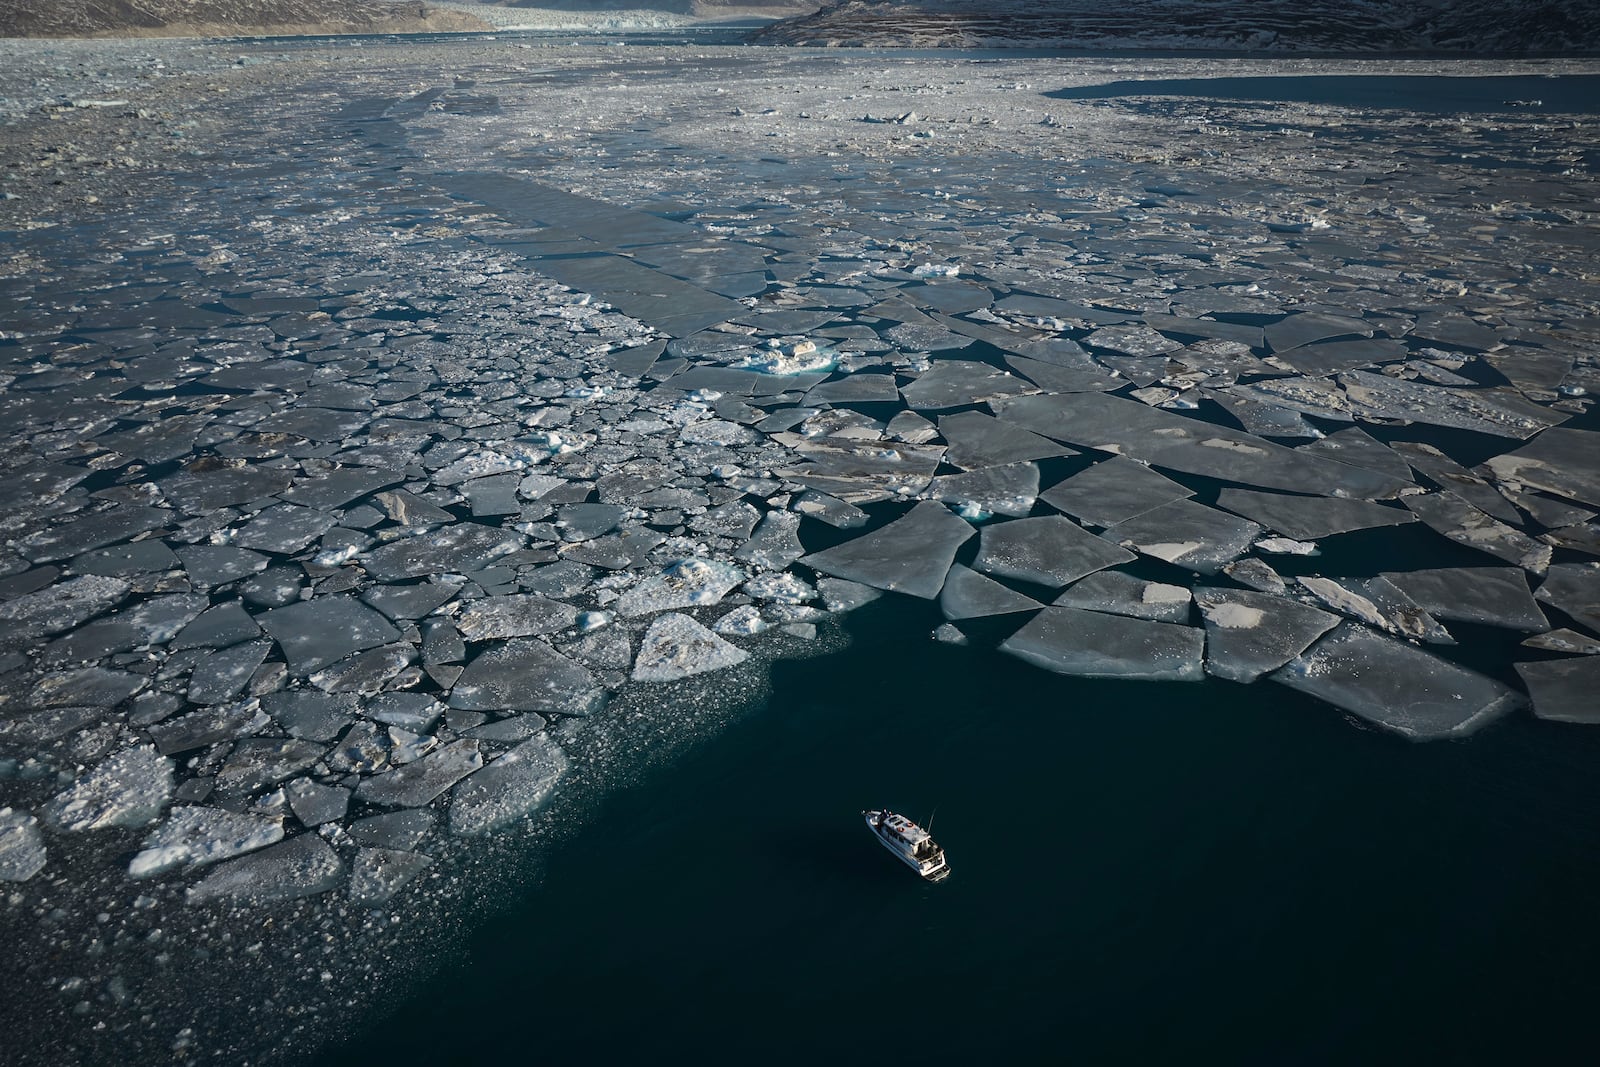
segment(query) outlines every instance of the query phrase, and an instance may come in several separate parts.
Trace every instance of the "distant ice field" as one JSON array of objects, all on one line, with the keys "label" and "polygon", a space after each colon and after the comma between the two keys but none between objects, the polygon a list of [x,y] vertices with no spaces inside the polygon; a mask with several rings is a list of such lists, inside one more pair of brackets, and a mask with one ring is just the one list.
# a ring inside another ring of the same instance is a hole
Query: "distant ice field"
[{"label": "distant ice field", "polygon": [[[299,1062],[414,994],[497,907],[538,923],[542,880],[621,786],[648,792],[735,723],[762,723],[806,670],[861,717],[894,700],[883,681],[933,662],[973,664],[1028,701],[1108,717],[1146,701],[1293,712],[1357,738],[1328,747],[1331,777],[1380,761],[1388,789],[1431,750],[1474,752],[1472,775],[1548,773],[1564,797],[1591,747],[1600,632],[1600,360],[1593,62],[1337,61],[791,51],[652,37],[621,47],[505,37],[5,46],[8,141],[37,145],[3,209],[11,264],[0,271],[0,424],[7,428],[0,611],[0,920],[18,963],[0,987],[19,1060]],[[96,166],[163,144],[144,192],[88,199]],[[830,752],[810,737],[786,754],[780,730],[740,756],[826,776]],[[857,609],[895,635],[848,647]],[[902,789],[938,794],[937,776],[908,775]],[[1571,858],[1555,833],[1545,857],[1558,870]]]}]

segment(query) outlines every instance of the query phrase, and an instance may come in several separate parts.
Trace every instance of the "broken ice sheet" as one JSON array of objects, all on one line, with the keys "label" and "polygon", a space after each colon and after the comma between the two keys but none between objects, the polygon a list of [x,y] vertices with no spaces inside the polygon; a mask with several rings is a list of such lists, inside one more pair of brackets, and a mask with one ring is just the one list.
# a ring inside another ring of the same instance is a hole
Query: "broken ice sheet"
[{"label": "broken ice sheet", "polygon": [[401,635],[383,616],[354,597],[343,595],[330,595],[269,610],[256,617],[260,625],[277,641],[287,660],[291,672],[298,676],[306,676],[353,653],[397,640]]},{"label": "broken ice sheet", "polygon": [[430,803],[461,779],[483,765],[479,742],[471,740],[460,740],[444,746],[421,758],[403,765],[362,779],[356,790],[356,798],[364,802],[391,807],[421,807]]},{"label": "broken ice sheet", "polygon": [[1191,490],[1157,473],[1138,461],[1118,456],[1098,463],[1042,492],[1039,499],[1085,523],[1106,527],[1193,495]]},{"label": "broken ice sheet", "polygon": [[1550,567],[1544,579],[1535,594],[1538,600],[1553,606],[1593,633],[1600,634],[1600,564],[1586,563],[1562,563]]},{"label": "broken ice sheet", "polygon": [[189,902],[200,902],[222,897],[235,897],[265,902],[300,898],[329,891],[343,883],[344,864],[329,844],[315,833],[305,833],[250,855],[231,860],[209,873],[186,892]]},{"label": "broken ice sheet", "polygon": [[1406,510],[1371,501],[1258,492],[1224,487],[1218,497],[1218,506],[1292,538],[1311,541],[1354,530],[1405,524],[1415,521],[1415,516]]},{"label": "broken ice sheet", "polygon": [[129,874],[135,878],[150,877],[178,867],[192,868],[212,863],[275,843],[283,839],[282,818],[238,813],[214,807],[178,806],[171,810],[167,819],[146,838],[141,849],[130,861]]},{"label": "broken ice sheet", "polygon": [[1195,599],[1204,617],[1207,637],[1205,666],[1207,673],[1242,683],[1252,682],[1265,673],[1282,667],[1339,622],[1337,616],[1289,599],[1253,591],[1204,588],[1195,590]]},{"label": "broken ice sheet", "polygon": [[978,554],[973,564],[974,570],[1058,588],[1095,571],[1131,561],[1133,554],[1087,532],[1068,519],[1058,516],[1040,516],[991,525],[984,528]]},{"label": "broken ice sheet", "polygon": [[622,594],[615,603],[615,610],[622,616],[632,616],[697,606],[702,607],[715,605],[731,590],[746,579],[745,571],[730,564],[697,558],[689,558],[678,561],[656,574],[646,578]]},{"label": "broken ice sheet", "polygon": [[748,654],[717,635],[686,615],[671,613],[657,616],[641,640],[632,675],[636,682],[666,682],[735,665],[744,661]]},{"label": "broken ice sheet", "polygon": [[1087,576],[1067,587],[1052,603],[1058,606],[1074,607],[1106,613],[1166,622],[1183,623],[1189,621],[1191,593],[1186,587],[1145,580],[1120,571],[1106,570]]},{"label": "broken ice sheet", "polygon": [[465,640],[476,641],[531,636],[564,629],[572,625],[577,614],[574,608],[563,602],[529,594],[517,594],[485,598],[465,603],[456,618],[456,625]]},{"label": "broken ice sheet", "polygon": [[545,802],[568,769],[568,760],[562,749],[550,739],[541,735],[532,738],[470,775],[455,786],[450,799],[450,832],[459,836],[470,836],[490,831],[530,814]]},{"label": "broken ice sheet", "polygon": [[1043,604],[1011,589],[994,580],[958,564],[951,567],[939,597],[940,610],[947,620],[958,620],[1042,609]]},{"label": "broken ice sheet", "polygon": [[1432,529],[1453,541],[1505,560],[1536,574],[1544,574],[1552,555],[1552,547],[1498,521],[1448,491],[1403,497],[1404,504]]},{"label": "broken ice sheet", "polygon": [[1202,655],[1205,642],[1204,631],[1191,627],[1104,614],[1075,608],[1049,606],[999,646],[1000,650],[1046,669],[1068,675],[1171,681],[1197,681],[1203,677]]},{"label": "broken ice sheet", "polygon": [[972,411],[939,416],[938,431],[948,443],[944,461],[966,470],[1006,465],[1033,460],[1075,455],[1073,450],[1041,436],[1004,423],[980,412]]},{"label": "broken ice sheet", "polygon": [[7,639],[23,640],[64,632],[113,607],[128,596],[132,586],[124,579],[94,575],[84,575],[58,583],[0,604],[0,624]]},{"label": "broken ice sheet", "polygon": [[[932,480],[926,494],[929,498],[956,506],[963,517],[984,517],[993,514],[1022,517],[1030,513],[1038,493],[1039,473],[1037,466],[1030,462],[984,468],[959,474],[938,476]],[[981,514],[968,515],[972,511]]]},{"label": "broken ice sheet", "polygon": [[1491,458],[1484,464],[1501,483],[1529,487],[1595,507],[1600,507],[1600,433],[1564,427],[1545,431],[1530,443],[1515,451]]},{"label": "broken ice sheet", "polygon": [[1507,567],[1463,567],[1384,573],[1383,577],[1432,615],[1440,619],[1466,621],[1531,633],[1545,632],[1550,626],[1528,587],[1523,570]]},{"label": "broken ice sheet", "polygon": [[574,715],[587,713],[602,698],[601,684],[588,670],[559,653],[537,638],[515,638],[493,647],[472,659],[453,687],[447,704],[453,709],[477,711],[533,711]]},{"label": "broken ice sheet", "polygon": [[1400,641],[1373,633],[1360,625],[1346,622],[1288,665],[1268,675],[1269,679],[1309,694],[1382,727],[1417,741],[1465,736],[1517,708],[1523,698],[1509,687]]},{"label": "broken ice sheet", "polygon": [[838,438],[796,440],[793,448],[806,461],[775,473],[850,503],[860,504],[907,496],[925,490],[945,451],[942,445],[908,445],[884,441],[856,441]]},{"label": "broken ice sheet", "polygon": [[84,831],[116,826],[142,826],[154,820],[172,797],[174,787],[172,762],[158,754],[153,746],[137,745],[112,755],[47,804],[41,812],[48,823],[62,831]]},{"label": "broken ice sheet", "polygon": [[975,533],[972,527],[943,505],[925,500],[912,508],[910,512],[882,528],[833,547],[801,558],[800,562],[815,571],[890,591],[900,592],[930,600],[939,594],[958,548]]},{"label": "broken ice sheet", "polygon": [[1261,533],[1261,527],[1254,523],[1185,499],[1167,504],[1109,527],[1100,535],[1107,540],[1150,556],[1205,574],[1215,574],[1227,563],[1247,553],[1251,544]]},{"label": "broken ice sheet", "polygon": [[900,391],[907,405],[918,411],[949,409],[1040,392],[1037,386],[1006,371],[975,361],[947,359],[935,362],[930,369]]},{"label": "broken ice sheet", "polygon": [[1586,656],[1516,664],[1516,669],[1530,692],[1534,713],[1539,718],[1554,721],[1591,724],[1600,723],[1600,701],[1596,695],[1600,690],[1600,656]]}]

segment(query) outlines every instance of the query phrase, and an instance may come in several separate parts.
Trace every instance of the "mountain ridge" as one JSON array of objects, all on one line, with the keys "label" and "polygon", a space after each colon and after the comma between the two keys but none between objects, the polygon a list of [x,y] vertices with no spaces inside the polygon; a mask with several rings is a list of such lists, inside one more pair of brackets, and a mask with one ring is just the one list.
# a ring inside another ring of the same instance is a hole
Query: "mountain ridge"
[{"label": "mountain ridge", "polygon": [[257,35],[477,31],[492,30],[490,25],[466,12],[430,5],[420,1],[384,2],[377,0],[52,0],[48,5],[21,0],[0,0],[0,36],[49,38],[122,37],[252,36]]}]

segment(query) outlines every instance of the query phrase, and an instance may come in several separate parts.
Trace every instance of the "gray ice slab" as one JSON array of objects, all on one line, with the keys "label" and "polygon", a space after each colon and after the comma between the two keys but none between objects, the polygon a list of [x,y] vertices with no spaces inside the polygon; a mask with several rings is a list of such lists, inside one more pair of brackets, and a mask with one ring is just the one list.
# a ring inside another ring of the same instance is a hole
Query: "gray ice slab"
[{"label": "gray ice slab", "polygon": [[1246,554],[1251,544],[1262,533],[1260,525],[1186,499],[1167,504],[1109,527],[1100,535],[1108,541],[1203,574],[1215,574],[1227,563]]},{"label": "gray ice slab", "polygon": [[1371,422],[1380,419],[1401,419],[1433,425],[1472,430],[1498,436],[1526,439],[1564,421],[1567,416],[1523,398],[1516,390],[1500,388],[1451,388],[1427,383],[1406,381],[1364,371],[1353,371],[1338,377],[1355,416]]},{"label": "gray ice slab", "polygon": [[1546,572],[1552,553],[1551,546],[1509,527],[1449,492],[1404,496],[1403,503],[1432,529],[1455,542],[1484,552],[1538,574]]},{"label": "gray ice slab", "polygon": [[409,537],[405,537],[369,552],[362,561],[367,572],[380,581],[397,581],[409,578],[482,570],[495,560],[523,547],[525,541],[522,534],[472,522],[459,522]]},{"label": "gray ice slab", "polygon": [[522,478],[517,474],[506,474],[468,480],[459,484],[456,489],[468,501],[472,516],[476,519],[519,514],[522,506],[517,490]]},{"label": "gray ice slab", "polygon": [[850,503],[868,503],[918,493],[926,489],[943,455],[943,446],[924,445],[918,446],[882,441],[860,441],[841,438],[817,438],[798,441],[794,449],[806,462],[789,468],[777,470],[777,474]]},{"label": "gray ice slab", "polygon": [[357,800],[382,806],[412,808],[425,806],[448,790],[457,782],[484,765],[478,741],[458,740],[412,762],[362,779],[355,792]]},{"label": "gray ice slab", "polygon": [[426,810],[411,809],[362,818],[351,823],[348,829],[352,842],[365,848],[377,848],[409,851],[417,846],[434,826],[434,816]]},{"label": "gray ice slab", "polygon": [[[280,554],[291,554],[302,550],[337,523],[333,515],[311,508],[288,504],[282,504],[266,509],[235,532],[231,539],[231,544],[240,548],[251,549]],[[180,556],[186,555],[180,550]]]},{"label": "gray ice slab", "polygon": [[266,555],[245,548],[228,545],[190,545],[178,548],[177,554],[191,582],[198,588],[209,590],[258,573],[266,568],[270,561]]},{"label": "gray ice slab", "polygon": [[1048,607],[999,646],[1000,650],[1049,670],[1069,675],[1167,681],[1198,681],[1203,677],[1202,660],[1205,638],[1202,629],[1104,614],[1067,607]]},{"label": "gray ice slab", "polygon": [[842,544],[802,558],[800,562],[818,572],[930,600],[939,594],[958,548],[974,534],[973,528],[942,504],[926,501],[917,504],[909,513],[882,528]]},{"label": "gray ice slab", "polygon": [[1277,595],[1286,592],[1287,583],[1271,566],[1256,558],[1246,558],[1226,565],[1222,572],[1237,582],[1257,591]]},{"label": "gray ice slab", "polygon": [[1323,377],[1405,359],[1409,352],[1403,343],[1387,338],[1376,337],[1367,339],[1315,343],[1275,353],[1272,360],[1287,366],[1302,374],[1312,377]]},{"label": "gray ice slab", "polygon": [[1097,365],[1065,365],[1052,360],[1033,358],[1023,355],[1006,355],[1005,363],[1019,375],[1046,391],[1060,393],[1093,392],[1114,390],[1127,384],[1127,380]]},{"label": "gray ice slab", "polygon": [[1414,740],[1462,737],[1517,708],[1523,701],[1519,694],[1501,683],[1451,663],[1402,641],[1380,635],[1347,621],[1291,663],[1267,676],[1272,680],[1325,701],[1370,722]]},{"label": "gray ice slab", "polygon": [[387,518],[404,526],[429,526],[453,523],[457,520],[453,514],[426,501],[405,490],[393,490],[377,494],[374,498],[375,503],[382,509]]},{"label": "gray ice slab", "polygon": [[9,807],[0,808],[0,882],[24,882],[35,876],[48,863],[48,854],[38,827],[38,820],[33,816]]},{"label": "gray ice slab", "polygon": [[1163,333],[1183,337],[1194,337],[1237,342],[1250,348],[1264,348],[1263,331],[1261,327],[1225,322],[1204,318],[1157,313],[1149,313],[1144,316],[1146,324]]},{"label": "gray ice slab", "polygon": [[347,811],[351,792],[348,788],[321,784],[304,777],[291,780],[285,787],[284,791],[294,815],[304,826],[311,828],[329,822],[342,821]]},{"label": "gray ice slab", "polygon": [[957,620],[1037,610],[1044,605],[958,563],[951,568],[939,597],[939,607],[947,620]]},{"label": "gray ice slab", "polygon": [[134,878],[150,877],[178,867],[190,869],[216,862],[269,846],[283,839],[282,817],[237,813],[219,808],[186,805],[172,808],[165,821],[148,836],[130,862],[129,873]]},{"label": "gray ice slab", "polygon": [[256,466],[218,466],[216,461],[201,460],[170,476],[160,480],[159,487],[164,497],[176,507],[189,514],[201,514],[268,498],[288,488],[293,480],[293,470]]},{"label": "gray ice slab", "polygon": [[791,506],[797,514],[816,519],[836,528],[845,529],[855,528],[866,524],[869,518],[865,512],[851,504],[816,490],[806,490],[796,496]]},{"label": "gray ice slab", "polygon": [[1264,337],[1267,344],[1275,353],[1335,337],[1350,336],[1371,337],[1373,328],[1363,320],[1317,312],[1294,313],[1264,328]]},{"label": "gray ice slab", "polygon": [[196,663],[186,696],[193,704],[220,704],[236,698],[241,694],[272,648],[271,641],[260,640],[241,644],[213,652]]},{"label": "gray ice slab", "polygon": [[1376,440],[1359,427],[1350,426],[1330,434],[1324,438],[1296,447],[1300,452],[1338,461],[1384,474],[1401,483],[1411,480],[1411,470],[1406,461],[1388,446]]},{"label": "gray ice slab", "polygon": [[1192,490],[1157,473],[1138,461],[1119,456],[1101,462],[1059,483],[1039,495],[1041,500],[1085,523],[1104,527],[1113,525],[1193,494]]},{"label": "gray ice slab", "polygon": [[1339,617],[1299,602],[1261,592],[1204,588],[1195,590],[1195,598],[1206,624],[1206,673],[1243,683],[1253,682],[1263,674],[1278,669],[1305,651],[1313,642],[1339,623]]},{"label": "gray ice slab", "polygon": [[854,373],[842,378],[826,381],[812,388],[805,394],[804,403],[812,406],[827,404],[847,406],[854,403],[873,402],[897,402],[900,398],[900,389],[894,374]]},{"label": "gray ice slab", "polygon": [[882,597],[881,591],[863,584],[833,577],[824,577],[816,583],[825,610],[832,613],[846,613]]},{"label": "gray ice slab", "polygon": [[662,535],[646,530],[633,529],[562,547],[562,555],[569,560],[612,570],[620,570],[639,565],[654,548],[666,540]]},{"label": "gray ice slab", "polygon": [[84,831],[116,826],[135,827],[145,825],[157,818],[172,798],[174,786],[172,761],[162,756],[151,745],[138,745],[111,755],[44,806],[41,813],[49,824],[62,831]]},{"label": "gray ice slab", "polygon": [[1025,397],[1003,402],[998,413],[1003,420],[1069,443],[1115,452],[1161,467],[1260,487],[1318,494],[1374,498],[1392,495],[1404,485],[1374,472],[1298,452],[1245,433],[1152,408],[1133,401],[1096,393],[1079,393]]},{"label": "gray ice slab", "polygon": [[289,490],[277,494],[285,501],[320,510],[338,508],[378,491],[400,483],[404,479],[400,472],[360,467],[350,467],[332,471],[320,477],[299,479]]},{"label": "gray ice slab", "polygon": [[173,638],[169,647],[173,652],[190,648],[221,648],[257,637],[261,632],[260,626],[238,601],[229,601],[210,608],[203,612]]},{"label": "gray ice slab", "polygon": [[345,865],[328,843],[315,833],[305,833],[250,855],[232,860],[210,872],[186,893],[191,904],[226,897],[262,902],[296,899],[328,892],[344,883]]},{"label": "gray ice slab", "polygon": [[1529,487],[1600,508],[1600,432],[1562,428],[1547,431],[1530,443],[1515,451],[1489,459],[1485,465],[1498,481]]},{"label": "gray ice slab", "polygon": [[1038,435],[1006,424],[988,415],[974,411],[938,416],[938,431],[947,443],[944,461],[966,470],[1077,454],[1074,450]]},{"label": "gray ice slab", "polygon": [[72,570],[79,574],[121,577],[162,572],[175,569],[181,565],[179,559],[163,541],[151,539],[94,550],[72,560]]},{"label": "gray ice slab", "polygon": [[1161,622],[1186,623],[1190,615],[1191,593],[1186,587],[1150,581],[1120,571],[1108,570],[1089,575],[1067,587],[1052,603],[1057,606],[1070,607]]},{"label": "gray ice slab", "polygon": [[515,638],[495,647],[471,660],[453,688],[448,703],[451,708],[476,711],[534,711],[565,714],[582,714],[592,709],[602,694],[599,683],[590,672],[535,638]]},{"label": "gray ice slab", "polygon": [[338,442],[349,438],[365,428],[372,419],[369,413],[310,407],[295,407],[265,416],[251,427],[254,432],[287,434],[315,442]]},{"label": "gray ice slab", "polygon": [[568,769],[569,761],[560,747],[547,736],[535,736],[455,785],[450,801],[449,825],[451,833],[460,836],[472,836],[490,831],[532,814],[546,802]]},{"label": "gray ice slab", "polygon": [[1082,339],[1084,344],[1129,356],[1138,357],[1160,356],[1180,349],[1183,345],[1142,324],[1103,326]]},{"label": "gray ice slab", "polygon": [[257,732],[269,724],[269,718],[262,712],[258,700],[250,699],[232,704],[206,708],[152,725],[148,731],[162,755],[170,755],[208,746]]},{"label": "gray ice slab", "polygon": [[345,595],[331,595],[270,610],[257,616],[257,621],[279,644],[294,675],[305,676],[357,652],[399,640],[400,634],[382,615],[353,597]]},{"label": "gray ice slab", "polygon": [[1292,439],[1314,439],[1320,436],[1320,432],[1307,423],[1298,411],[1228,391],[1202,388],[1201,394],[1221,406],[1238,421],[1246,432],[1261,436]]},{"label": "gray ice slab", "polygon": [[1433,569],[1404,572],[1385,572],[1382,576],[1428,613],[1440,619],[1465,621],[1531,633],[1549,630],[1549,624],[1530,591],[1525,573],[1520,569],[1508,567],[1474,567]]},{"label": "gray ice slab", "polygon": [[1592,724],[1600,722],[1600,657],[1592,655],[1516,664],[1516,669],[1530,693],[1534,714],[1539,718],[1555,721]]},{"label": "gray ice slab", "polygon": [[236,743],[216,778],[218,793],[239,796],[281,781],[315,763],[329,751],[326,745],[302,739],[288,738],[249,737]]},{"label": "gray ice slab", "polygon": [[489,597],[464,603],[455,623],[463,637],[470,642],[545,634],[570,627],[576,618],[577,610],[567,603],[529,594]]},{"label": "gray ice slab", "polygon": [[70,630],[92,617],[104,613],[122,601],[131,591],[130,583],[120,578],[84,574],[0,604],[0,639],[27,640]]},{"label": "gray ice slab", "polygon": [[992,466],[959,474],[934,477],[926,494],[931,499],[957,505],[974,504],[986,512],[1022,518],[1031,512],[1039,490],[1039,470],[1034,463],[1027,462],[1000,466]]},{"label": "gray ice slab", "polygon": [[455,582],[425,582],[420,584],[385,586],[374,586],[362,594],[362,600],[392,620],[414,620],[423,618],[454,598],[462,586]]},{"label": "gray ice slab", "polygon": [[1008,372],[978,361],[947,359],[934,362],[931,368],[900,391],[909,407],[920,411],[948,409],[1039,392],[1038,387]]},{"label": "gray ice slab", "polygon": [[1561,563],[1550,567],[1536,594],[1537,599],[1551,605],[1594,633],[1600,634],[1600,565],[1589,563]]},{"label": "gray ice slab", "polygon": [[974,569],[985,573],[1028,581],[1058,589],[1096,571],[1131,561],[1134,555],[1084,530],[1071,520],[1058,516],[1042,516],[989,525],[983,528],[979,552],[973,564]]},{"label": "gray ice slab", "polygon": [[1225,488],[1220,491],[1217,505],[1227,510],[1246,517],[1273,531],[1295,539],[1312,541],[1348,531],[1406,524],[1416,521],[1414,515],[1404,509],[1370,501],[1328,497],[1300,496]]},{"label": "gray ice slab", "polygon": [[431,693],[388,692],[373,696],[361,705],[361,713],[374,721],[400,727],[415,733],[429,733],[437,721],[447,710]]},{"label": "gray ice slab", "polygon": [[641,639],[632,674],[635,682],[667,682],[736,665],[747,659],[747,653],[728,642],[686,615],[669,613],[657,617]]},{"label": "gray ice slab", "polygon": [[1584,635],[1568,628],[1560,628],[1525,639],[1521,644],[1526,647],[1571,654],[1592,656],[1600,655],[1600,638]]},{"label": "gray ice slab", "polygon": [[1493,487],[1430,445],[1419,442],[1394,442],[1390,447],[1404,458],[1409,465],[1444,489],[1484,512],[1505,523],[1519,524],[1522,520],[1516,508]]},{"label": "gray ice slab", "polygon": [[766,513],[750,538],[732,553],[733,558],[760,570],[780,570],[804,555],[804,549],[798,537],[801,516],[796,512],[772,511]]},{"label": "gray ice slab", "polygon": [[362,848],[357,853],[352,865],[349,893],[352,900],[363,905],[375,905],[385,903],[434,862],[429,856],[418,853],[378,848]]},{"label": "gray ice slab", "polygon": [[628,509],[615,504],[581,502],[562,505],[558,510],[555,524],[560,530],[565,541],[588,540],[614,530],[627,516]]},{"label": "gray ice slab", "polygon": [[71,558],[92,550],[126,541],[142,533],[163,528],[173,523],[178,516],[171,510],[129,505],[117,505],[109,510],[91,513],[79,512],[49,528],[32,533],[22,539],[16,547],[24,557],[36,563],[52,562]]},{"label": "gray ice slab", "polygon": [[149,683],[147,676],[127,671],[91,667],[43,674],[29,694],[27,703],[33,707],[95,706],[110,709],[143,690]]}]

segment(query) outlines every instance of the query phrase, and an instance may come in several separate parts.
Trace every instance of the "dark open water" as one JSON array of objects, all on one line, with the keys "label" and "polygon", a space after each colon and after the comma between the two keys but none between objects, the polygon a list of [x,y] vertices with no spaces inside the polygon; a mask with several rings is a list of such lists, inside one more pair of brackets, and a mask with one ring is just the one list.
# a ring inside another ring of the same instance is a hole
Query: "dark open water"
[{"label": "dark open water", "polygon": [[[1593,784],[1600,733],[1514,716],[1466,742],[1419,745],[1355,726],[1335,710],[1274,685],[1112,683],[1055,677],[990,652],[935,645],[924,636],[940,620],[930,605],[883,600],[847,619],[856,643],[843,655],[780,666],[773,702],[604,807],[595,822],[551,862],[545,885],[476,933],[465,962],[451,966],[388,1019],[322,1063],[654,1062],[741,1063],[976,1061],[1118,1063],[1585,1062],[1600,930],[1593,913],[1600,801]],[[925,885],[873,842],[857,812],[883,803],[934,821],[955,872],[943,885]]]}]

